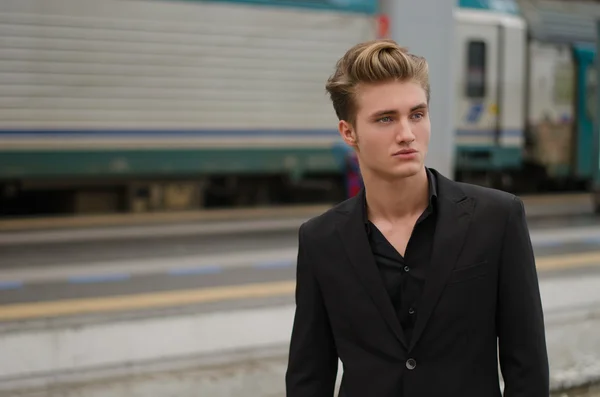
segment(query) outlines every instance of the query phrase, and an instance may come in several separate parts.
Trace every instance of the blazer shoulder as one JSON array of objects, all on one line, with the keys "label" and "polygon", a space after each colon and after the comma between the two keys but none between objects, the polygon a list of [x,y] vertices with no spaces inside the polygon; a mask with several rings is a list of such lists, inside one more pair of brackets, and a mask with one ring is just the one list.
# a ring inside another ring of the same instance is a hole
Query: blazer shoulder
[{"label": "blazer shoulder", "polygon": [[522,206],[522,202],[518,196],[508,192],[492,188],[461,182],[456,182],[464,192],[466,196],[471,197],[475,200],[480,210],[487,211],[501,212],[507,215],[517,206]]},{"label": "blazer shoulder", "polygon": [[465,198],[473,199],[478,207],[488,208],[495,210],[502,208],[510,209],[517,202],[521,202],[518,197],[511,193],[497,189],[476,185],[471,183],[455,181],[446,177],[434,169],[431,170],[437,178],[438,189],[442,194],[447,196],[452,199],[460,199]]},{"label": "blazer shoulder", "polygon": [[333,233],[337,224],[344,213],[349,213],[354,204],[355,206],[356,197],[346,199],[346,200],[333,206],[324,212],[305,221],[300,227],[300,231],[304,237],[311,239],[315,238],[320,239],[325,238]]}]

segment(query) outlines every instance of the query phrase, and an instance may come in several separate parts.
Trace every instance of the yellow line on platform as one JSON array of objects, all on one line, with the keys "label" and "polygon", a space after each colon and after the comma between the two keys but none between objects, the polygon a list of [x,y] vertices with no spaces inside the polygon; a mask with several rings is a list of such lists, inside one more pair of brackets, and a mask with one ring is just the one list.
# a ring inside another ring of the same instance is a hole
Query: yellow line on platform
[{"label": "yellow line on platform", "polygon": [[44,317],[53,317],[58,316],[144,309],[152,309],[222,301],[236,299],[248,299],[288,295],[294,291],[296,282],[294,281],[275,282],[185,290],[154,293],[66,300],[31,303],[15,304],[0,306],[0,320],[20,320]]},{"label": "yellow line on platform", "polygon": [[545,256],[540,256],[536,258],[536,263],[537,269],[541,272],[551,270],[568,269],[572,269],[586,267],[593,267],[600,266],[600,251],[590,251],[592,252],[562,254]]},{"label": "yellow line on platform", "polygon": [[[4,305],[0,305],[0,321],[11,321],[50,317],[148,309],[154,309],[231,300],[261,298],[292,295],[295,290],[295,280],[286,281],[224,286],[189,290],[169,291],[163,292],[117,296],[102,297]],[[600,267],[600,251],[583,253],[553,255],[537,257],[536,263],[539,272],[563,269],[572,269],[588,267]]]}]

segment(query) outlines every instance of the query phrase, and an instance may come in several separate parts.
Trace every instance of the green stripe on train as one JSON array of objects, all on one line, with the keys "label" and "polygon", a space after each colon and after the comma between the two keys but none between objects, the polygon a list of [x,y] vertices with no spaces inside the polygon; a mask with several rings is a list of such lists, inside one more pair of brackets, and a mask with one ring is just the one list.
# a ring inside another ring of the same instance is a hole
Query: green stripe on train
[{"label": "green stripe on train", "polygon": [[521,147],[507,147],[487,145],[473,146],[459,145],[456,149],[455,167],[459,170],[472,171],[492,171],[511,169],[519,169],[522,165],[523,157]]},{"label": "green stripe on train", "polygon": [[[126,176],[156,176],[202,174],[248,174],[252,173],[283,174],[298,176],[304,173],[337,173],[343,171],[343,155],[330,148],[315,149],[279,148],[249,148],[245,149],[168,149],[128,150],[58,150],[0,151],[0,179],[34,178],[103,177]],[[462,170],[483,170],[516,169],[522,164],[521,148],[483,147],[458,146],[455,166]]]},{"label": "green stripe on train", "polygon": [[251,148],[247,149],[181,149],[159,150],[88,150],[0,151],[0,178],[79,177],[150,176],[155,176],[191,174],[274,173],[297,175],[308,172],[341,172],[342,165],[329,148],[317,149],[280,149]]}]

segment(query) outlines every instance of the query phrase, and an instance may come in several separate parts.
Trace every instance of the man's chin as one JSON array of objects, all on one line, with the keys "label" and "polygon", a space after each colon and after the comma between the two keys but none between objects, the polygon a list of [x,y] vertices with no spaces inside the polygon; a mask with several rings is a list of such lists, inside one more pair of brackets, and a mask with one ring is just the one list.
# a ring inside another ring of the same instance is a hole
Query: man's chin
[{"label": "man's chin", "polygon": [[405,164],[396,167],[392,170],[383,170],[377,173],[383,178],[389,180],[396,180],[400,179],[409,178],[419,174],[423,169],[423,164],[413,163],[415,164]]},{"label": "man's chin", "polygon": [[397,167],[393,170],[393,174],[397,177],[407,178],[419,174],[423,169],[423,164],[416,162],[410,162],[412,163],[403,164]]}]

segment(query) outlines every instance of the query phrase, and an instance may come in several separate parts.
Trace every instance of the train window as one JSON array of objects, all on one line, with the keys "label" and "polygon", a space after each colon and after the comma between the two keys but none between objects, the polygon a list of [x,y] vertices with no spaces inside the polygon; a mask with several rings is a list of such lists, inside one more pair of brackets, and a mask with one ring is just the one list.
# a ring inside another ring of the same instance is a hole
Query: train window
[{"label": "train window", "polygon": [[574,70],[571,62],[568,62],[557,65],[555,69],[554,80],[554,103],[562,105],[569,105],[573,103],[574,81]]},{"label": "train window", "polygon": [[482,41],[471,41],[468,43],[467,56],[467,73],[466,96],[472,98],[484,98],[486,93],[485,90],[486,87],[485,82],[486,60],[486,44]]}]

